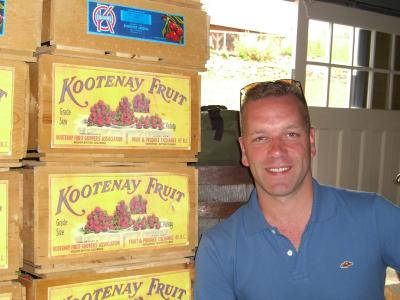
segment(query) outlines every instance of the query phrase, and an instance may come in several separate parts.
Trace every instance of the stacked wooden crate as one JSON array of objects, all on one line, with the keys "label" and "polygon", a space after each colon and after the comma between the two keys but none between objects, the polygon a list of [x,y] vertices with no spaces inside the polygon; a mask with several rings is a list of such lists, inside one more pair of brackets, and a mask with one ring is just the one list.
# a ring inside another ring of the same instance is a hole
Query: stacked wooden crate
[{"label": "stacked wooden crate", "polygon": [[15,281],[3,282],[1,280],[0,285],[0,299],[9,300],[16,300],[25,299],[25,289],[20,283]]},{"label": "stacked wooden crate", "polygon": [[40,35],[42,6],[40,1],[24,1],[20,0],[10,1],[0,0],[0,7],[0,299],[25,299],[25,289],[17,280],[17,273],[22,265],[23,255],[21,235],[23,190],[22,159],[26,156],[28,129],[29,82],[28,62],[35,62],[34,52],[40,45]]},{"label": "stacked wooden crate", "polygon": [[27,62],[32,62],[37,59],[33,56],[35,50],[40,46],[40,35],[42,6],[40,1],[34,1],[27,3],[21,0],[11,1],[0,0],[0,118],[1,122],[0,131],[0,167],[8,168],[21,166],[20,161],[26,154],[28,130],[28,114],[27,114],[29,102],[29,75]]},{"label": "stacked wooden crate", "polygon": [[199,150],[200,72],[204,71],[208,53],[208,19],[199,1],[189,0],[113,0],[102,2],[92,0],[50,1],[43,0],[43,15],[42,46],[37,52],[37,62],[30,66],[31,88],[30,125],[28,150],[37,152],[38,160],[25,161],[24,174],[24,217],[23,228],[24,256],[23,271],[32,275],[21,279],[27,290],[27,299],[88,299],[113,295],[136,299],[192,299],[193,267],[190,260],[197,245],[197,171],[186,163],[195,161]]},{"label": "stacked wooden crate", "polygon": [[33,280],[25,280],[28,286],[27,293],[27,299],[118,299],[132,299],[136,300],[151,299],[192,299],[192,291],[193,269],[187,264],[179,264],[160,267],[148,267],[139,269],[135,271],[112,271],[99,273],[87,272],[83,271],[78,274],[74,273],[70,274],[66,273],[60,275],[56,277],[50,277]]},{"label": "stacked wooden crate", "polygon": [[101,166],[97,164],[47,164],[26,167],[24,182],[24,226],[23,230],[24,250],[24,269],[39,276],[62,271],[78,270],[120,265],[125,268],[128,263],[132,268],[144,262],[153,265],[164,264],[166,259],[172,262],[191,255],[196,241],[196,175],[195,170],[182,165],[168,164],[141,164],[126,166]]},{"label": "stacked wooden crate", "polygon": [[24,293],[23,287],[16,281],[17,277],[17,272],[22,265],[22,243],[21,239],[22,211],[22,174],[17,170],[0,171],[0,299],[20,299]]},{"label": "stacked wooden crate", "polygon": [[386,285],[385,288],[385,300],[400,300],[400,284],[392,284],[390,285]]}]

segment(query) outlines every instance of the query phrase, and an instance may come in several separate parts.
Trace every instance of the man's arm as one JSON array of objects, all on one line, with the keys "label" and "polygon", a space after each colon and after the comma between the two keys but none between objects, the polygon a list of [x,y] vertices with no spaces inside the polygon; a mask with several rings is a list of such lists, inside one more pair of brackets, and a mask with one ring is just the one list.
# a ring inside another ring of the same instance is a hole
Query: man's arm
[{"label": "man's arm", "polygon": [[382,257],[385,263],[389,266],[400,272],[400,208],[385,199],[376,199],[375,204],[375,212],[376,222],[378,230],[380,244],[382,253]]},{"label": "man's arm", "polygon": [[226,257],[222,258],[216,247],[206,235],[203,235],[197,252],[195,262],[196,267],[195,290],[195,300],[235,300],[236,298],[234,294],[233,283],[233,275],[232,264],[226,264]]}]

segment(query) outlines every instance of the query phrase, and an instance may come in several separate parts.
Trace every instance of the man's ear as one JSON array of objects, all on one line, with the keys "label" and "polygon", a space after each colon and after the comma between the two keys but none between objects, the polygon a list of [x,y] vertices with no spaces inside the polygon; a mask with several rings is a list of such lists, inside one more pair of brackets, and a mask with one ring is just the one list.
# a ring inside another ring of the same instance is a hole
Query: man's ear
[{"label": "man's ear", "polygon": [[309,138],[310,140],[310,151],[311,157],[314,157],[316,154],[315,137],[315,128],[311,127],[310,130]]},{"label": "man's ear", "polygon": [[244,140],[243,136],[242,136],[238,138],[238,141],[240,145],[241,151],[241,161],[244,166],[247,167],[249,166],[249,164],[246,153],[244,144]]}]

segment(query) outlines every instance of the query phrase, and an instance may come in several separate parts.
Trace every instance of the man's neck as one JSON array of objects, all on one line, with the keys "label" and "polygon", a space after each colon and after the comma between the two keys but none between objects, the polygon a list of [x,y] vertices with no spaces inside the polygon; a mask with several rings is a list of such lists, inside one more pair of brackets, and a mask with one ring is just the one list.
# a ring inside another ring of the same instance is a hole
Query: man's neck
[{"label": "man's neck", "polygon": [[294,194],[290,197],[274,197],[266,195],[259,196],[260,206],[263,214],[268,223],[272,226],[278,228],[279,232],[287,237],[296,249],[300,248],[301,238],[310,218],[312,210],[313,194],[312,187]]}]

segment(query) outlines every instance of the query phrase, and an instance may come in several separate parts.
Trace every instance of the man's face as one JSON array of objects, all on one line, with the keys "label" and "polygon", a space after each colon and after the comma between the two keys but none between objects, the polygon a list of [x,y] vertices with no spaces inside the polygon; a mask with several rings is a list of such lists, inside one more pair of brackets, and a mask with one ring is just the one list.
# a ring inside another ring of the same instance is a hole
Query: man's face
[{"label": "man's face", "polygon": [[242,152],[242,164],[250,167],[258,193],[264,193],[266,197],[271,196],[277,198],[288,199],[292,196],[311,188],[312,179],[310,166],[311,156],[315,156],[314,130],[307,131],[301,105],[293,95],[286,95],[282,96],[269,96],[265,98],[247,103],[242,114],[242,135],[239,139]]}]

